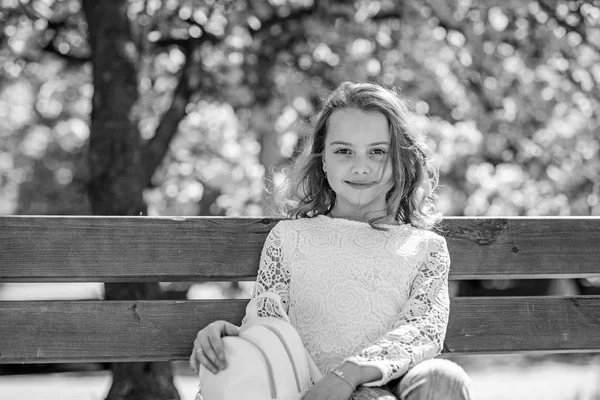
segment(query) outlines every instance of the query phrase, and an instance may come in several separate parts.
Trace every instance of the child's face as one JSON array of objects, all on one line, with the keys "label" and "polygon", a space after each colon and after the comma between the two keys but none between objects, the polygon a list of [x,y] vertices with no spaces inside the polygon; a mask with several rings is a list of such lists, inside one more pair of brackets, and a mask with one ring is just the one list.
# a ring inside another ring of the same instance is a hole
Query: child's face
[{"label": "child's face", "polygon": [[336,202],[331,213],[337,216],[346,216],[373,211],[382,211],[386,209],[385,195],[392,186],[392,169],[390,153],[390,134],[386,117],[381,112],[367,112],[352,108],[335,110],[330,116],[325,141],[325,149],[323,159],[323,164],[329,184],[336,194]]}]

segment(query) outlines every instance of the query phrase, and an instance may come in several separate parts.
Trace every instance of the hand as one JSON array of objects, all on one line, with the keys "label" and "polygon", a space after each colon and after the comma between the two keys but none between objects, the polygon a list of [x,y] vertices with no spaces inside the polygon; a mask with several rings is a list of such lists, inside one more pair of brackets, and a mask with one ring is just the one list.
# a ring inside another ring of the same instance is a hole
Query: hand
[{"label": "hand", "polygon": [[198,372],[200,364],[204,366],[214,374],[227,367],[224,350],[223,342],[221,338],[225,336],[236,336],[240,333],[238,327],[226,321],[219,321],[213,322],[198,332],[197,336],[194,342],[194,347],[189,359],[190,365],[195,372]]},{"label": "hand", "polygon": [[353,390],[351,386],[340,378],[334,375],[326,375],[314,385],[308,390],[302,398],[302,400],[346,400],[350,399],[353,393]]}]

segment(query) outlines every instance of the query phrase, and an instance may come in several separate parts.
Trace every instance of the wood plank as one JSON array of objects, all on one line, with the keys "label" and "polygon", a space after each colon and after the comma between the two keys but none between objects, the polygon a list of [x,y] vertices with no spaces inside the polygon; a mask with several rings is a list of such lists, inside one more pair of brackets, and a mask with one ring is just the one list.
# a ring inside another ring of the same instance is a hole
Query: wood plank
[{"label": "wood plank", "polygon": [[174,281],[253,280],[256,274],[261,249],[267,234],[277,220],[253,218],[234,219],[222,218],[179,218],[121,217],[12,217],[0,217],[0,281],[11,282],[61,282],[90,281],[95,282],[140,281]]},{"label": "wood plank", "polygon": [[[104,301],[0,302],[0,363],[30,363],[108,361],[147,361],[187,359],[197,331],[214,319],[227,319],[239,325],[247,300],[198,300],[192,301]],[[467,353],[525,352],[529,351],[570,352],[575,351],[600,352],[600,296],[556,297],[543,297],[453,298],[450,322],[444,352]]]},{"label": "wood plank", "polygon": [[600,296],[574,296],[570,297],[552,296],[538,297],[491,297],[453,298],[445,351],[453,353],[469,353],[473,352],[490,353],[544,351],[570,352],[574,351],[591,352],[600,352]]},{"label": "wood plank", "polygon": [[239,325],[244,315],[246,300],[146,301],[52,301],[0,302],[0,363],[23,362],[23,363],[109,361],[155,361],[173,359],[183,359],[189,356],[197,331],[216,319],[226,318]]},{"label": "wood plank", "polygon": [[535,218],[517,217],[515,218],[448,218],[443,221],[440,228],[442,234],[446,237],[452,263],[451,279],[499,279],[516,278],[520,279],[535,278],[542,279],[588,277],[600,277],[600,217],[545,217]]},{"label": "wood plank", "polygon": [[[205,281],[252,280],[255,276],[264,238],[279,219],[259,218],[216,218],[202,217],[172,218],[135,217],[53,217],[1,216],[0,221],[0,282],[64,282]],[[572,218],[445,218],[439,231],[447,238],[452,262],[451,279],[559,278],[600,276],[600,218],[596,217]]]}]

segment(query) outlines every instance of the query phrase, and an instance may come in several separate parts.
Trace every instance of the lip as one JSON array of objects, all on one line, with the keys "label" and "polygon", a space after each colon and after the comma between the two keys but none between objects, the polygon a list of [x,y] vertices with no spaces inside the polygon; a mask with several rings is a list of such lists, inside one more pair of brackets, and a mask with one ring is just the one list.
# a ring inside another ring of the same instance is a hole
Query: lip
[{"label": "lip", "polygon": [[375,183],[373,182],[357,182],[345,181],[346,184],[356,189],[367,189],[375,185]]}]

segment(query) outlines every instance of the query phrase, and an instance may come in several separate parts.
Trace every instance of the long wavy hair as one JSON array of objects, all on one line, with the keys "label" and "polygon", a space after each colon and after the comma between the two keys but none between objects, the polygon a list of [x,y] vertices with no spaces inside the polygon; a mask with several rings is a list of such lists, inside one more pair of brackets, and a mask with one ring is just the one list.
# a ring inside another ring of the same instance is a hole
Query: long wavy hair
[{"label": "long wavy hair", "polygon": [[392,186],[386,194],[386,215],[368,220],[374,229],[385,229],[380,225],[391,217],[399,223],[406,223],[422,229],[432,229],[441,218],[434,205],[433,195],[438,183],[438,172],[427,155],[428,151],[423,133],[409,124],[413,115],[406,103],[394,92],[374,83],[358,82],[344,82],[321,103],[316,116],[312,133],[306,138],[303,151],[295,160],[282,185],[279,186],[279,202],[282,212],[291,218],[313,217],[329,213],[335,204],[336,196],[329,184],[323,169],[323,157],[329,120],[333,111],[340,109],[353,108],[368,112],[379,112],[387,118],[391,139],[389,157],[391,157],[392,173]]}]

